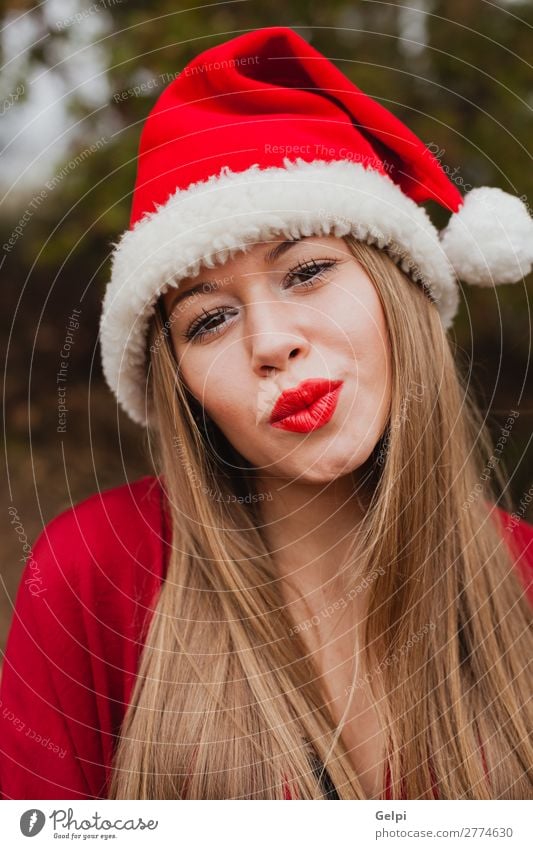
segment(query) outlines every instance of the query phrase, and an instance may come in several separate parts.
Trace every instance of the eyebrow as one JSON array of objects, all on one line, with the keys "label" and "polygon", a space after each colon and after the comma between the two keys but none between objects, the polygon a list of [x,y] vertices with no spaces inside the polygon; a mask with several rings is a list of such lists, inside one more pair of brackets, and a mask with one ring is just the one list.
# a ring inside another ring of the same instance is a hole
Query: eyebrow
[{"label": "eyebrow", "polygon": [[[276,261],[285,253],[298,243],[311,237],[303,236],[294,239],[286,240],[276,245],[264,254],[264,260],[268,265],[272,265]],[[169,310],[174,310],[175,306],[182,301],[195,295],[210,294],[204,291],[205,284],[215,284],[215,281],[205,280],[180,293],[180,291],[171,302]]]}]

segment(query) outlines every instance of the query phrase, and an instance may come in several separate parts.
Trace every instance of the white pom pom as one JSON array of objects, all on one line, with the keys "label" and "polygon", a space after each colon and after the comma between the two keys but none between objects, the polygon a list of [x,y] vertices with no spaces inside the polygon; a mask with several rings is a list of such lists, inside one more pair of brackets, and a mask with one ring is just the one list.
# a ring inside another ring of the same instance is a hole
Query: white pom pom
[{"label": "white pom pom", "polygon": [[496,284],[517,282],[530,272],[533,264],[533,220],[521,199],[494,187],[473,188],[465,197],[463,204],[457,213],[453,214],[440,236],[442,246],[455,271],[458,278],[472,285],[489,286]]}]

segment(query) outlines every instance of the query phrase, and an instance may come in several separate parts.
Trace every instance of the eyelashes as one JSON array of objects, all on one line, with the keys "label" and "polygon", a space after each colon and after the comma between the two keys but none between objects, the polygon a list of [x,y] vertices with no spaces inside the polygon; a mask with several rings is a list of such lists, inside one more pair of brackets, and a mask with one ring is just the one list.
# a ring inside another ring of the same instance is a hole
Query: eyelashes
[{"label": "eyelashes", "polygon": [[[232,322],[222,321],[218,324],[214,323],[220,317],[227,314],[237,315],[239,310],[234,307],[222,306],[207,310],[203,309],[200,315],[190,324],[182,335],[183,341],[196,343],[220,333],[225,325]],[[310,260],[300,263],[288,270],[283,282],[289,281],[289,285],[296,277],[304,277],[304,281],[292,286],[283,286],[283,288],[308,289],[315,287],[338,264],[339,260],[332,258],[325,258],[321,260]]]}]

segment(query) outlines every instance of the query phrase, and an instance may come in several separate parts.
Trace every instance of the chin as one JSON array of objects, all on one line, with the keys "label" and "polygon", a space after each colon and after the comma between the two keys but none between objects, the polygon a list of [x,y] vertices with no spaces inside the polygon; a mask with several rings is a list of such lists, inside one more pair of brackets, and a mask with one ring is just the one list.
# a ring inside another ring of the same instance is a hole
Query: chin
[{"label": "chin", "polygon": [[[301,482],[312,484],[327,484],[339,478],[353,473],[365,463],[372,453],[373,446],[369,444],[368,446],[362,446],[355,452],[352,446],[351,450],[337,451],[323,451],[317,454],[315,460],[308,452],[302,452],[302,457],[301,461],[297,463],[295,468],[285,472],[287,478],[294,478]],[[304,453],[306,454],[306,459],[303,458]],[[297,459],[295,454],[292,459]]]},{"label": "chin", "polygon": [[365,463],[365,459],[356,460],[352,457],[343,463],[339,463],[338,467],[321,461],[316,468],[310,469],[308,474],[302,477],[313,479],[313,482],[327,484],[339,478],[344,477],[354,472]]}]

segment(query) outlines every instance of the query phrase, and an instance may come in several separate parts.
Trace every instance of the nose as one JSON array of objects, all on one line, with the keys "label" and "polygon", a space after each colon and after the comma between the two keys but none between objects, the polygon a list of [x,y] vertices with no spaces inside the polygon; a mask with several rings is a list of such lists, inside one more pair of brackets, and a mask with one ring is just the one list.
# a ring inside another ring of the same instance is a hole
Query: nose
[{"label": "nose", "polygon": [[249,304],[247,317],[246,336],[254,372],[261,377],[270,376],[273,372],[286,370],[288,361],[299,356],[305,356],[310,344],[302,331],[301,315],[296,305],[274,300],[265,300]]}]

